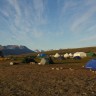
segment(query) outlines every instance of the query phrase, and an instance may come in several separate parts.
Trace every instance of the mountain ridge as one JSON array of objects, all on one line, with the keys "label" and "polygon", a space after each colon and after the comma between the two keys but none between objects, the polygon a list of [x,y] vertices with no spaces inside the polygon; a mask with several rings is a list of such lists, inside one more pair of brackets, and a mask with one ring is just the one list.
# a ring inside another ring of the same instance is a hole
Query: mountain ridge
[{"label": "mountain ridge", "polygon": [[34,51],[25,46],[21,45],[20,46],[18,45],[8,45],[4,46],[0,45],[0,51],[2,51],[4,55],[18,55],[27,53],[31,53],[34,52]]}]

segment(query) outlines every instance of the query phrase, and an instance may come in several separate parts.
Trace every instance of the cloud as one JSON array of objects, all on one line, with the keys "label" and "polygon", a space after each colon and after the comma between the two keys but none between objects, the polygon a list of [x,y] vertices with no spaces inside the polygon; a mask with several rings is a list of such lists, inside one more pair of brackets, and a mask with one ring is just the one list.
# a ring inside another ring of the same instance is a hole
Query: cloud
[{"label": "cloud", "polygon": [[74,20],[71,26],[71,31],[74,32],[80,32],[81,31],[82,33],[83,28],[87,26],[88,22],[91,22],[92,21],[92,17],[96,12],[96,6],[89,6],[89,9],[87,11],[86,8],[84,14],[81,10],[80,14],[76,15],[78,14],[75,14],[76,17],[79,16],[77,17],[79,18],[74,18]]},{"label": "cloud", "polygon": [[12,5],[15,10],[17,14],[17,15],[21,16],[21,12],[18,1],[20,0],[9,0],[7,1],[11,4],[9,5]]},{"label": "cloud", "polygon": [[[74,9],[75,11],[78,5],[78,2],[74,2],[71,0],[66,1],[68,0],[63,1],[65,0],[62,1],[58,0],[58,5],[59,7],[58,8],[59,12],[58,10],[59,14],[59,23],[60,27],[59,25],[59,30],[63,32],[65,29],[69,27],[69,25],[70,25],[72,20],[70,19],[72,18],[74,14]],[[68,30],[70,29],[66,29]]]},{"label": "cloud", "polygon": [[[39,38],[43,36],[44,34],[44,32],[40,31],[40,28],[39,27],[47,23],[45,22],[47,21],[45,17],[46,17],[45,14],[45,4],[44,0],[33,0],[33,3],[32,1],[28,1],[30,2],[28,5],[27,1],[22,4],[23,3],[19,2],[19,0],[8,0],[8,1],[11,6],[13,10],[14,8],[13,12],[11,9],[11,13],[13,13],[14,10],[15,13],[13,17],[11,14],[11,23],[9,27],[10,29],[10,31],[12,35],[16,40],[17,38],[17,37],[21,40],[29,40],[30,37],[30,42],[32,38]],[[30,36],[28,35],[29,33],[30,35]]]},{"label": "cloud", "polygon": [[[33,0],[33,3],[35,15],[35,21],[37,24],[46,24],[46,18],[45,20],[46,16],[45,12],[46,8],[46,4],[44,0]],[[37,23],[37,22],[38,22],[39,23]]]},{"label": "cloud", "polygon": [[[22,14],[19,3],[19,0],[8,0],[9,3],[14,10],[15,10],[14,15],[15,15],[14,22],[15,26],[18,26],[20,23],[22,16]],[[12,10],[11,11],[12,13]]]},{"label": "cloud", "polygon": [[76,2],[73,0],[67,0],[69,1],[65,0],[66,1],[62,0],[58,0],[59,16],[59,23],[60,27],[59,28],[61,31],[66,30],[69,32],[79,33],[86,32],[89,27],[94,26],[94,22],[95,24],[93,16],[95,15],[96,11],[96,0],[86,0],[76,1]]},{"label": "cloud", "polygon": [[61,8],[61,15],[60,13],[61,17],[65,17],[63,16],[67,14],[66,13],[70,12],[70,10],[71,10],[79,4],[77,2],[69,1],[67,2],[63,2],[63,6]]},{"label": "cloud", "polygon": [[5,17],[9,17],[9,13],[6,11],[2,9],[2,11],[0,8],[0,11]]}]

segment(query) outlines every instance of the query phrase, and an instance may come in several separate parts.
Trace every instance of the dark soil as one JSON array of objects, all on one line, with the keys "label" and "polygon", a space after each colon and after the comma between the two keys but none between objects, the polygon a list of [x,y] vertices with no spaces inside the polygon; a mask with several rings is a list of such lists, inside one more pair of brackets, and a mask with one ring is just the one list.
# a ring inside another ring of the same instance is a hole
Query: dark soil
[{"label": "dark soil", "polygon": [[96,76],[95,72],[82,68],[82,65],[84,64],[61,64],[45,65],[43,66],[37,65],[23,64],[10,66],[9,63],[9,61],[5,62],[0,62],[0,96],[96,96]]}]

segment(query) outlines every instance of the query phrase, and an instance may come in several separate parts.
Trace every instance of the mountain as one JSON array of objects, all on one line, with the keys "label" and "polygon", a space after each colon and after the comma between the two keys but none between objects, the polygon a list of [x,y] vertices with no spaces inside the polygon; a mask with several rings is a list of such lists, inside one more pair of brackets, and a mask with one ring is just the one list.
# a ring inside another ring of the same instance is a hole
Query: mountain
[{"label": "mountain", "polygon": [[21,46],[15,45],[10,45],[4,46],[0,45],[0,51],[2,51],[4,55],[17,55],[21,54],[30,53],[35,52],[31,50],[25,46],[19,45]]}]

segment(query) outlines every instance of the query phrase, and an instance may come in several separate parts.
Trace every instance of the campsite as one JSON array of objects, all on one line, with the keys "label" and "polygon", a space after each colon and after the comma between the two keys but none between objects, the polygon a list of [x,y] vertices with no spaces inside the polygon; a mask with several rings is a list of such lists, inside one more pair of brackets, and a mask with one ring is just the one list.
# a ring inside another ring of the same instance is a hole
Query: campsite
[{"label": "campsite", "polygon": [[96,0],[0,0],[0,96],[96,96]]},{"label": "campsite", "polygon": [[[0,96],[96,96],[96,74],[95,69],[88,68],[86,67],[90,67],[90,66],[95,68],[96,60],[95,61],[96,56],[89,56],[89,52],[86,58],[85,54],[82,55],[81,53],[84,51],[80,52],[82,59],[79,56],[74,59],[71,54],[70,49],[66,50],[68,51],[62,50],[62,52],[65,51],[64,55],[58,54],[61,53],[57,50],[58,51],[52,51],[41,54],[38,55],[38,53],[18,55],[13,55],[8,57],[11,59],[1,60],[0,61]],[[54,53],[54,57],[51,58],[51,63],[48,62],[49,59],[43,59],[48,55],[53,56]],[[69,53],[71,57],[69,59],[69,55],[68,55]],[[51,64],[52,62],[53,60],[53,64]],[[78,51],[76,50],[75,50],[76,52]],[[77,54],[78,56],[77,52],[75,55]],[[61,56],[61,57],[58,56],[62,55]],[[88,64],[90,63],[91,61],[91,64]],[[62,58],[65,57],[67,58]]]}]

